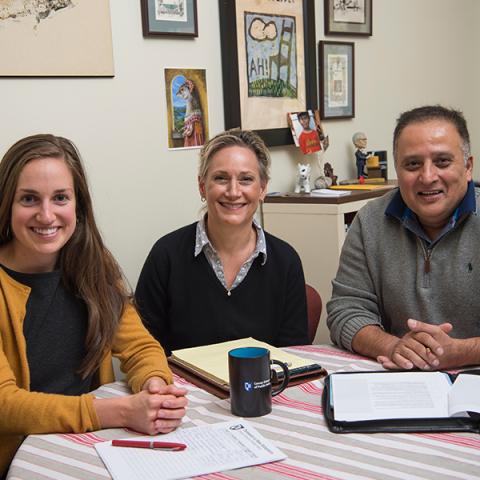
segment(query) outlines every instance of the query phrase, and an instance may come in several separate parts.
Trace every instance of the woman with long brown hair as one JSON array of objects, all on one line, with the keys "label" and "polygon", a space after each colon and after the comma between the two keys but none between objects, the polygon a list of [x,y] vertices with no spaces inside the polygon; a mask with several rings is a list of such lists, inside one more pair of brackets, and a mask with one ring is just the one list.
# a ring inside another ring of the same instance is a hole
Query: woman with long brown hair
[{"label": "woman with long brown hair", "polygon": [[[81,432],[112,427],[126,427],[150,434],[165,433],[177,427],[185,413],[186,391],[172,385],[172,377],[162,348],[145,329],[131,303],[119,266],[104,245],[95,222],[90,195],[79,153],[70,140],[42,133],[22,139],[9,149],[0,164],[0,410],[0,476],[4,474],[9,462],[25,435],[36,433],[65,432]],[[133,395],[111,399],[97,399],[88,392],[100,385],[114,380],[111,358],[112,354],[119,358]]]}]

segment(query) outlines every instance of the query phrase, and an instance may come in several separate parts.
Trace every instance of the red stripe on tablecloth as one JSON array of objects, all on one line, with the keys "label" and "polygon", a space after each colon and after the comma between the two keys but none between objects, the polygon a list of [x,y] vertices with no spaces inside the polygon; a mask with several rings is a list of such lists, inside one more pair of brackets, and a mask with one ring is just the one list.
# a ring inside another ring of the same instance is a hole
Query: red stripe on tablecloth
[{"label": "red stripe on tablecloth", "polygon": [[92,447],[98,443],[104,442],[107,440],[98,436],[93,433],[86,433],[82,434],[59,434],[59,436],[73,443],[74,443],[94,448]]},{"label": "red stripe on tablecloth", "polygon": [[293,408],[305,411],[308,411],[322,414],[323,411],[320,405],[290,399],[284,394],[280,394],[273,398],[274,403],[289,407],[289,408]]},{"label": "red stripe on tablecloth", "polygon": [[424,433],[417,434],[417,436],[455,445],[473,448],[479,450],[480,448],[480,440],[474,438],[462,437],[457,434],[451,433],[440,433],[436,434]]},{"label": "red stripe on tablecloth", "polygon": [[328,348],[323,347],[306,345],[307,346],[300,346],[288,347],[293,350],[298,350],[315,353],[323,353],[331,355],[337,357],[341,357],[348,358],[356,360],[365,360],[374,361],[370,358],[366,357],[346,351],[333,350]]},{"label": "red stripe on tablecloth", "polygon": [[292,466],[285,463],[276,462],[274,463],[266,464],[258,466],[260,469],[278,473],[288,477],[297,479],[302,480],[336,480],[337,477],[333,477],[326,475],[318,473],[298,467]]},{"label": "red stripe on tablecloth", "polygon": [[205,480],[237,480],[233,477],[229,476],[222,473],[211,473],[213,474],[209,474],[200,476],[196,476],[195,478]]},{"label": "red stripe on tablecloth", "polygon": [[323,390],[324,389],[310,382],[298,385],[299,388],[305,392],[309,394],[321,395]]}]

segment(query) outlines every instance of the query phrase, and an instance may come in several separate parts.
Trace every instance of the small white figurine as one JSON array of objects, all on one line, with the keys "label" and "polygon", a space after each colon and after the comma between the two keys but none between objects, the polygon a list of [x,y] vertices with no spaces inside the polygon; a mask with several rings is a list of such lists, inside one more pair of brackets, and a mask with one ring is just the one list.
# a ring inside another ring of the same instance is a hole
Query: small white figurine
[{"label": "small white figurine", "polygon": [[299,163],[298,166],[297,182],[296,183],[294,192],[297,193],[303,192],[310,193],[310,171],[311,169],[310,164],[303,164]]}]

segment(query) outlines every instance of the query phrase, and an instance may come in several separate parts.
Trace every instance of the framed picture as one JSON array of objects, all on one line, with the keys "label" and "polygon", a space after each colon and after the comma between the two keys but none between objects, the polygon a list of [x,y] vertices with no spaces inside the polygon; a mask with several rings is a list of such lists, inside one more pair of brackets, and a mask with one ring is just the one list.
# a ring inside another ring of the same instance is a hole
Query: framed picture
[{"label": "framed picture", "polygon": [[347,42],[319,41],[319,67],[320,89],[320,113],[322,119],[347,118],[353,118],[355,114],[354,89],[354,43]]},{"label": "framed picture", "polygon": [[294,0],[287,2],[273,2],[269,0],[219,0],[220,24],[222,54],[225,128],[240,127],[244,129],[255,130],[269,146],[293,144],[293,140],[287,120],[287,113],[312,109],[317,107],[315,40],[315,25],[314,2],[310,0]]},{"label": "framed picture", "polygon": [[80,1],[68,0],[43,2],[19,1],[0,1],[0,43],[3,47],[1,52],[0,77],[113,77],[114,70],[109,0],[100,0]]},{"label": "framed picture", "polygon": [[324,11],[325,35],[359,35],[372,36],[372,0],[324,0]]},{"label": "framed picture", "polygon": [[187,36],[198,37],[197,16],[197,4],[196,0],[140,0],[141,4],[143,36]]}]

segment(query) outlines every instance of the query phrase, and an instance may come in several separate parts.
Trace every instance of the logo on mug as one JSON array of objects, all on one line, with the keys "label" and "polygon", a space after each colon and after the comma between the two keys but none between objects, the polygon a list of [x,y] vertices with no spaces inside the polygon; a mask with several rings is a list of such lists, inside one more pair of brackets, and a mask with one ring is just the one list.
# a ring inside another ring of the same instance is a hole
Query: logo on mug
[{"label": "logo on mug", "polygon": [[253,387],[251,382],[244,382],[244,387],[247,392],[252,390]]}]

